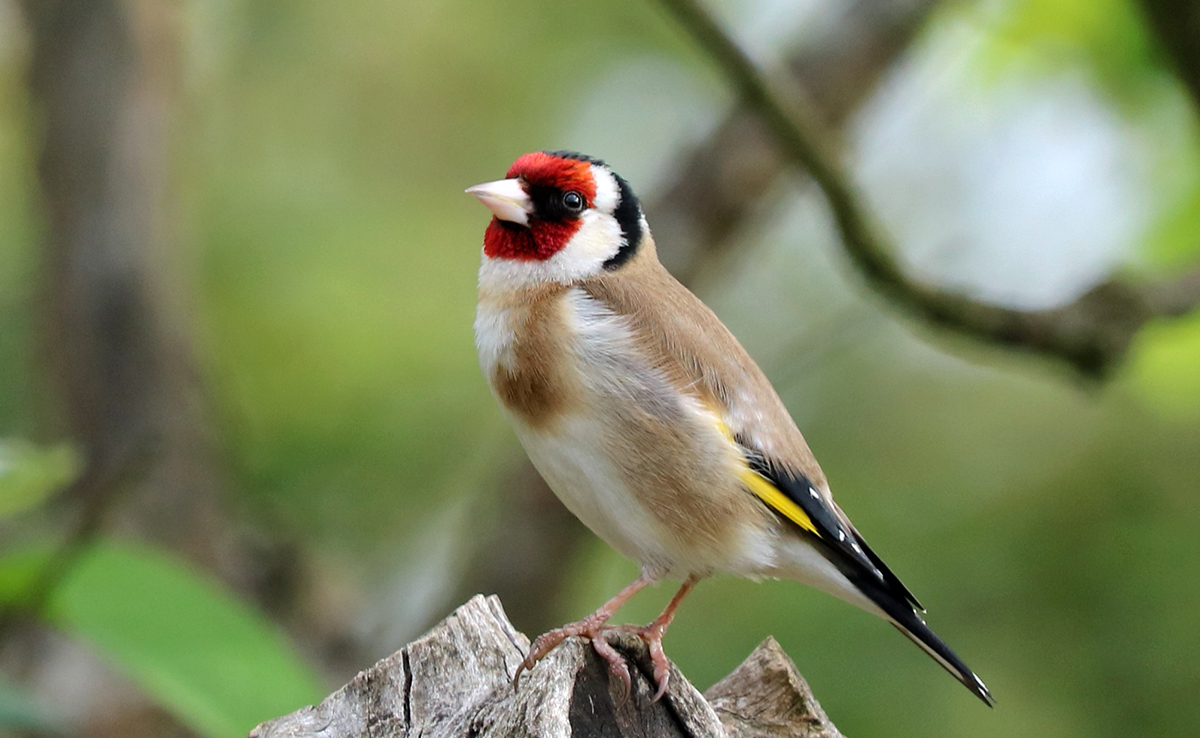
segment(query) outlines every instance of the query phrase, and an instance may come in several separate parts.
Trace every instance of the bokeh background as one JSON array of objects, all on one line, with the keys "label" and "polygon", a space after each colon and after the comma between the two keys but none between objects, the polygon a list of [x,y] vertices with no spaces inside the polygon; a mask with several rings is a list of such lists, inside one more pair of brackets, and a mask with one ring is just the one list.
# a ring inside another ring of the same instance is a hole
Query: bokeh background
[{"label": "bokeh background", "polygon": [[[667,651],[702,690],[731,670],[769,633],[791,654],[835,723],[849,736],[1193,736],[1200,721],[1200,314],[1149,323],[1106,377],[1086,379],[1064,365],[925,326],[870,289],[847,260],[819,189],[781,158],[703,53],[655,2],[198,0],[0,0],[0,734],[232,736],[316,699],[412,638],[475,592],[499,592],[517,627],[530,634],[589,612],[637,572],[570,518],[540,485],[494,405],[476,365],[471,330],[479,246],[488,215],[462,188],[497,177],[526,150],[567,147],[604,158],[640,192],[668,265],[711,305],[764,367],[821,460],[843,509],[930,610],[930,622],[988,682],[1000,705],[989,711],[886,624],[795,583],[706,580],[686,604],[666,640]],[[803,90],[839,144],[839,156],[913,275],[994,303],[1027,310],[1066,304],[1112,274],[1137,284],[1170,279],[1200,261],[1200,136],[1193,61],[1200,31],[1191,3],[1148,0],[721,0],[708,6],[761,67]],[[620,617],[648,621],[672,593],[668,585],[638,597]]]}]

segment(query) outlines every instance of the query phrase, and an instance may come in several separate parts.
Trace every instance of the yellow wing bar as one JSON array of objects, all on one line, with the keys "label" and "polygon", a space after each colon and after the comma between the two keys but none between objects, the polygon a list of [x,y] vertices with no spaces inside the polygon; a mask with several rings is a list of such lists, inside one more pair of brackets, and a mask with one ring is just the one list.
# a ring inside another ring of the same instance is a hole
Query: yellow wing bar
[{"label": "yellow wing bar", "polygon": [[[743,468],[740,474],[741,481],[748,489],[770,507],[802,528],[820,537],[820,534],[808,514],[797,504],[759,473],[750,468],[743,455]],[[717,419],[717,423],[722,434],[732,443],[737,445],[733,434],[725,423]]]},{"label": "yellow wing bar", "polygon": [[820,537],[820,535],[812,521],[799,505],[794,502],[762,476],[747,466],[741,474],[741,480],[755,495],[772,508],[804,529]]}]

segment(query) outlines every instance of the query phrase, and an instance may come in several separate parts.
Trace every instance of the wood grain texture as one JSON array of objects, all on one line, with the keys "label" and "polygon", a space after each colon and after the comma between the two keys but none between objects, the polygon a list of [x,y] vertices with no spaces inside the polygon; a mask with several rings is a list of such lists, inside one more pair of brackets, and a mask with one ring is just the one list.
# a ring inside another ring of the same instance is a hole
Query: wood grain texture
[{"label": "wood grain texture", "polygon": [[319,704],[261,724],[250,733],[251,738],[416,738],[518,737],[539,738],[607,738],[677,736],[681,738],[751,738],[788,735],[804,738],[840,738],[788,658],[772,639],[764,643],[740,667],[710,690],[711,705],[674,666],[665,699],[654,704],[650,661],[641,640],[629,635],[613,635],[610,642],[631,661],[633,681],[632,697],[623,703],[602,662],[586,642],[571,638],[523,676],[520,689],[513,691],[512,675],[530,645],[528,639],[511,627],[497,598],[477,595],[422,637],[363,672]]},{"label": "wood grain texture", "polygon": [[705,692],[705,696],[717,714],[729,738],[844,738],[828,718],[791,660],[774,638],[768,637],[736,670]]}]

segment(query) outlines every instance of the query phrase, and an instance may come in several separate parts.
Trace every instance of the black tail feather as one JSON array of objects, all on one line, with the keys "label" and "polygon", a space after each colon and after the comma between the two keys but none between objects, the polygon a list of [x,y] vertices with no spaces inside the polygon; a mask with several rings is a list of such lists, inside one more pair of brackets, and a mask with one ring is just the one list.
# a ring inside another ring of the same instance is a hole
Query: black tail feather
[{"label": "black tail feather", "polygon": [[926,624],[920,616],[907,601],[885,590],[875,578],[859,574],[849,578],[863,593],[882,610],[895,627],[932,657],[982,701],[990,707],[994,706],[995,701],[990,692],[981,680]]},{"label": "black tail feather", "polygon": [[926,610],[917,599],[890,569],[867,544],[865,540],[857,531],[851,528],[851,532],[855,539],[860,545],[865,555],[875,566],[881,574],[887,588],[898,595],[902,595],[904,600],[918,611],[922,612]]}]

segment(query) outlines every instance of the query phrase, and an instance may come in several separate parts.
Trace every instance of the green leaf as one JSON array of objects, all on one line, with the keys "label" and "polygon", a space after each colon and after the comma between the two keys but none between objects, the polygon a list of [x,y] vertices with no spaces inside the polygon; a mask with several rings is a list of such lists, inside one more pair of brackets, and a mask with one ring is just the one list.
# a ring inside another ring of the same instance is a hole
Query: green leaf
[{"label": "green leaf", "polygon": [[1143,329],[1137,337],[1130,368],[1133,383],[1141,397],[1164,416],[1186,418],[1200,416],[1200,314],[1184,319],[1154,323]]},{"label": "green leaf", "polygon": [[183,564],[151,549],[107,542],[90,551],[57,590],[47,611],[53,623],[93,644],[161,704],[196,731],[212,738],[243,736],[259,722],[317,702],[323,696],[319,680],[264,617],[233,599],[230,595]]},{"label": "green leaf", "polygon": [[39,704],[31,697],[18,691],[7,683],[0,681],[0,731],[8,730],[43,733],[64,733],[63,726],[50,713],[46,708]]},{"label": "green leaf", "polygon": [[999,12],[982,10],[983,15],[991,14],[991,32],[981,51],[986,70],[996,71],[1015,66],[1052,73],[1077,68],[1087,69],[1100,85],[1118,101],[1140,107],[1146,100],[1147,85],[1165,76],[1156,59],[1152,42],[1138,9],[1131,0],[1014,0],[1005,4]]},{"label": "green leaf", "polygon": [[7,517],[34,507],[75,479],[79,472],[81,465],[75,451],[68,444],[42,449],[27,442],[16,440],[0,441],[0,518]]},{"label": "green leaf", "polygon": [[51,555],[50,545],[37,545],[6,553],[0,560],[0,604],[16,603],[27,596],[36,578],[46,565]]},{"label": "green leaf", "polygon": [[1173,207],[1167,210],[1148,236],[1146,243],[1147,256],[1157,265],[1172,267],[1178,267],[1192,263],[1200,252],[1200,184],[1198,184]]}]

